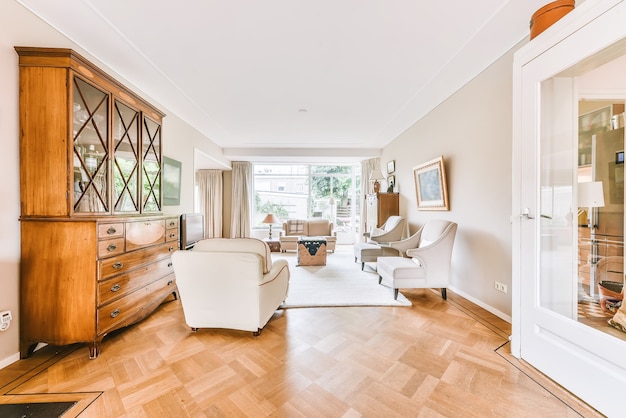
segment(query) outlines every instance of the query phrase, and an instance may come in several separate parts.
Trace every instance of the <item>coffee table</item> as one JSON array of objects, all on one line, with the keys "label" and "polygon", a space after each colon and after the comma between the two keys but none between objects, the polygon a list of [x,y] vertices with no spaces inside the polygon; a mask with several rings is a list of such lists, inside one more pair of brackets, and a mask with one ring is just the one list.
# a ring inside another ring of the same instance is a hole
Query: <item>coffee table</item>
[{"label": "coffee table", "polygon": [[326,238],[322,237],[300,237],[297,242],[298,251],[297,252],[297,266],[325,266],[326,262],[327,250],[326,251],[327,243]]}]

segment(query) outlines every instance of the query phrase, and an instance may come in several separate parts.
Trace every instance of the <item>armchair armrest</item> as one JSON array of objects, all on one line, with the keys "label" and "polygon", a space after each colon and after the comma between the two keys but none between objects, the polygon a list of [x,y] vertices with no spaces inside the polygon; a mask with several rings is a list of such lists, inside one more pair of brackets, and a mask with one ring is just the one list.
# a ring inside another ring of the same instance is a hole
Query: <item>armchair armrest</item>
[{"label": "armchair armrest", "polygon": [[422,232],[422,227],[416,233],[409,237],[403,240],[387,243],[388,246],[395,249],[399,252],[401,256],[408,257],[407,252],[418,247]]},{"label": "armchair armrest", "polygon": [[393,242],[398,238],[398,234],[395,229],[391,231],[387,231],[389,232],[382,231],[382,233],[378,234],[371,233],[369,239],[370,243],[384,243]]},{"label": "armchair armrest", "polygon": [[285,270],[287,271],[287,274],[289,274],[288,269],[288,263],[285,259],[280,259],[274,261],[269,272],[262,276],[261,281],[259,284],[259,286],[272,281],[275,279]]}]

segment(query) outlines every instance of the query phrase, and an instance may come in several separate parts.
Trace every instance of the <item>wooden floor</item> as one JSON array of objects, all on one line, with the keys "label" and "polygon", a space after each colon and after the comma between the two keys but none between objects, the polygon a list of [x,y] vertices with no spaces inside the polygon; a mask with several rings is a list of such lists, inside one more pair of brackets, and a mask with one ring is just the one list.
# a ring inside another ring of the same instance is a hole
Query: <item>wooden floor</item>
[{"label": "wooden floor", "polygon": [[599,414],[509,353],[510,325],[450,292],[446,302],[434,290],[405,290],[414,307],[303,308],[278,311],[258,338],[247,332],[205,329],[193,334],[185,325],[179,301],[164,303],[150,318],[105,338],[100,357],[89,361],[87,346],[45,347],[26,360],[22,360],[0,370],[0,403],[65,401],[74,400],[78,403],[63,417],[236,417],[240,416],[337,417],[383,417],[402,416],[425,417],[593,417]]}]

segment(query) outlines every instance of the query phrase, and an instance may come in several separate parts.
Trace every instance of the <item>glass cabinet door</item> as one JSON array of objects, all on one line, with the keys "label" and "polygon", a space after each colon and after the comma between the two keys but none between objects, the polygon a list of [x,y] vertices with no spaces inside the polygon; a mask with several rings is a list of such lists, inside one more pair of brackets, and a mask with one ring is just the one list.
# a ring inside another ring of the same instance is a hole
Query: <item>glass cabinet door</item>
[{"label": "glass cabinet door", "polygon": [[73,165],[74,169],[73,184],[74,197],[73,208],[75,213],[101,213],[109,211],[108,186],[109,182],[107,164],[109,151],[108,146],[109,94],[98,89],[77,77],[74,77],[73,98]]},{"label": "glass cabinet door", "polygon": [[142,201],[143,205],[142,212],[159,212],[161,209],[161,145],[161,126],[154,121],[148,118],[144,118],[142,141],[143,166],[142,187]]},{"label": "glass cabinet door", "polygon": [[112,195],[113,199],[113,207],[115,212],[139,212],[140,208],[138,181],[140,172],[139,164],[140,160],[139,139],[139,112],[116,100],[114,104],[113,135],[113,165],[112,169],[113,181]]}]

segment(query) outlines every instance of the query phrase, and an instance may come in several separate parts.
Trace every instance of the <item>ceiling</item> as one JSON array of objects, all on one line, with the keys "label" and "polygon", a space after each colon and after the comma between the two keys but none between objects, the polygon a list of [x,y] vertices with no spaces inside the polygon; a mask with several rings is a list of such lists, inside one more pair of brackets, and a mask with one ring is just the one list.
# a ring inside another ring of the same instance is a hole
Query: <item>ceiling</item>
[{"label": "ceiling", "polygon": [[528,36],[530,15],[547,0],[427,0],[198,0],[176,1],[154,0],[17,0],[155,101],[168,113],[177,115],[222,148],[226,157],[252,160],[270,155],[373,155],[509,49]]}]

